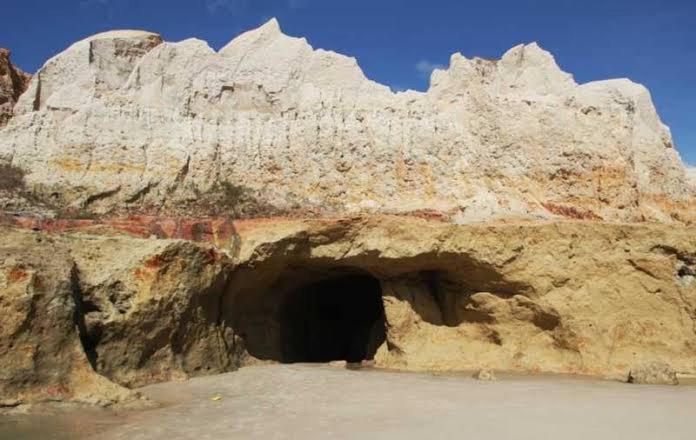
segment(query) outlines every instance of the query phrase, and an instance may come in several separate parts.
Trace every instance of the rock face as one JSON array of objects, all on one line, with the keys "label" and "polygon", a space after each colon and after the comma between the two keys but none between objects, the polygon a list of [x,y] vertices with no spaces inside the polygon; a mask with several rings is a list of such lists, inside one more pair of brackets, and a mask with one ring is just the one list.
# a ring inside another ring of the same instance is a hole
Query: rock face
[{"label": "rock face", "polygon": [[376,366],[415,370],[471,370],[484,369],[585,374],[625,380],[632,365],[663,358],[678,372],[696,372],[696,235],[693,228],[604,224],[591,222],[503,225],[460,226],[396,217],[363,221],[315,222],[284,221],[237,224],[241,245],[236,268],[224,306],[238,332],[245,335],[250,354],[266,359],[282,360],[284,327],[276,312],[291,293],[324,277],[335,277],[353,273],[368,273],[379,281],[385,317],[386,339],[375,355]]},{"label": "rock face", "polygon": [[80,340],[80,298],[76,294],[76,270],[65,246],[48,237],[33,236],[29,234],[7,234],[3,230],[3,240],[0,246],[0,309],[4,320],[0,330],[0,407],[47,401],[72,401],[92,404],[107,405],[136,400],[137,396],[111,382],[94,372]]},{"label": "rock face", "polygon": [[[453,55],[448,69],[433,72],[429,91],[396,93],[365,78],[354,59],[309,46],[306,40],[284,36],[274,20],[238,37],[217,52],[198,39],[169,43],[149,31],[113,31],[79,41],[41,67],[17,102],[12,119],[0,132],[0,355],[0,406],[62,400],[111,405],[139,400],[127,387],[227,371],[258,362],[344,362],[408,370],[529,371],[585,374],[646,382],[665,375],[663,369],[637,368],[665,360],[674,372],[696,374],[696,191],[644,87],[622,79],[578,85],[536,44],[516,46],[496,61]],[[10,79],[14,103],[18,72]]]},{"label": "rock face", "polygon": [[694,196],[667,127],[660,122],[647,89],[624,78],[579,85],[556,65],[553,57],[535,44],[515,46],[496,61],[453,55],[448,69],[433,72],[429,91],[396,93],[366,78],[353,58],[311,47],[305,40],[284,35],[274,19],[259,28],[239,36],[217,52],[201,40],[191,39],[175,43],[163,42],[158,35],[137,30],[102,33],[75,44],[42,66],[17,104],[16,116],[0,134],[0,160],[26,171],[26,181],[36,196],[63,210],[91,213],[219,214],[246,217],[274,214],[327,215],[361,212],[402,213],[427,211],[459,223],[502,218],[546,218],[563,217],[625,221],[652,220],[690,222],[694,220]]},{"label": "rock face", "polygon": [[[489,370],[584,374],[639,382],[652,381],[635,366],[667,360],[673,372],[696,374],[696,231],[691,227],[574,222],[460,225],[396,216],[328,220],[249,220],[233,222],[235,237],[223,253],[207,245],[184,241],[83,234],[79,230],[56,235],[4,227],[0,253],[0,304],[4,318],[0,339],[1,392],[5,405],[39,401],[72,400],[105,404],[127,401],[128,393],[108,380],[130,387],[235,369],[240,365],[267,362],[374,359],[375,366],[409,370]],[[368,307],[375,299],[378,309]],[[317,327],[321,333],[306,334]]]},{"label": "rock face", "polygon": [[221,324],[219,305],[229,267],[228,259],[217,251],[188,242],[72,235],[54,236],[4,228],[0,248],[0,309],[3,315],[3,325],[0,331],[0,386],[1,406],[51,401],[70,401],[103,405],[123,404],[137,401],[137,396],[111,381],[130,387],[161,381],[185,378],[191,375],[229,371],[237,367],[242,349],[232,333]]},{"label": "rock face", "polygon": [[0,48],[0,128],[6,125],[12,116],[14,107],[19,97],[27,88],[31,79],[31,75],[24,72],[19,69],[10,62],[10,52],[8,49]]},{"label": "rock face", "polygon": [[80,244],[71,250],[79,271],[79,286],[85,325],[86,350],[93,356],[95,371],[122,385],[136,387],[151,383],[185,378],[190,375],[219,373],[236,369],[238,344],[230,330],[221,326],[220,303],[230,266],[227,258],[215,250],[202,248],[191,243],[153,240],[135,242],[131,239],[107,239]]}]

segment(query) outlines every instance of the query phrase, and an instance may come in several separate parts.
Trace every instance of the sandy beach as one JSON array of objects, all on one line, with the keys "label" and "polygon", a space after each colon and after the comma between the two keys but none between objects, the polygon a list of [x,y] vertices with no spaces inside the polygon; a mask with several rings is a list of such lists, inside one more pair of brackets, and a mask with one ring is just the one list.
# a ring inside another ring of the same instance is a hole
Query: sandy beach
[{"label": "sandy beach", "polygon": [[497,382],[478,381],[465,375],[440,375],[369,370],[350,370],[320,365],[294,365],[248,366],[235,373],[198,378],[179,383],[165,383],[142,388],[142,392],[163,406],[157,409],[133,412],[86,414],[82,411],[50,416],[17,416],[0,424],[0,437],[25,439],[58,438],[128,439],[306,439],[347,438],[406,439],[437,438],[511,439],[696,439],[693,410],[696,406],[696,387],[691,385],[669,386],[634,385],[590,379],[553,376],[500,376]]}]

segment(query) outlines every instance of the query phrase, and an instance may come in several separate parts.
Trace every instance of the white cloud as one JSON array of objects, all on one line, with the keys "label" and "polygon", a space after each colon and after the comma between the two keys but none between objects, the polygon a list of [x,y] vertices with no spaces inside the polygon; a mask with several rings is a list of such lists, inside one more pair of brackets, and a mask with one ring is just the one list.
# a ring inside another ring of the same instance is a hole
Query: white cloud
[{"label": "white cloud", "polygon": [[426,78],[429,78],[433,70],[438,69],[444,69],[445,67],[444,65],[433,63],[427,60],[421,60],[416,63],[415,68],[419,75]]}]

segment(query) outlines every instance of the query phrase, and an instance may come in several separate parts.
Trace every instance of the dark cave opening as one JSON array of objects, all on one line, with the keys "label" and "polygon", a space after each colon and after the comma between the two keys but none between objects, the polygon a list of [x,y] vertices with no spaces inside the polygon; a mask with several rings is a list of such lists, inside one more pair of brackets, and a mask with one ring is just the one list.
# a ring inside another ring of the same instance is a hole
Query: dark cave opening
[{"label": "dark cave opening", "polygon": [[372,359],[377,349],[385,340],[384,310],[382,302],[380,283],[377,279],[365,274],[344,274],[340,276],[304,285],[286,294],[281,305],[279,318],[282,362],[326,362],[336,360],[355,362]]}]

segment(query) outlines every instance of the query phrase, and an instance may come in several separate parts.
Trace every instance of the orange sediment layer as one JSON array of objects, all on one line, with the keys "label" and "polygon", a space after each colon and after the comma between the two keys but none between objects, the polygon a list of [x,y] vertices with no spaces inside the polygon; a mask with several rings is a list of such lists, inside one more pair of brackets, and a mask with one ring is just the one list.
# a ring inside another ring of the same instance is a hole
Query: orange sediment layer
[{"label": "orange sediment layer", "polygon": [[[154,237],[162,239],[182,239],[198,242],[205,242],[221,247],[231,244],[240,231],[254,229],[260,225],[288,221],[297,221],[298,217],[282,217],[282,216],[234,220],[224,217],[205,217],[199,218],[151,216],[147,215],[135,215],[119,218],[81,219],[57,218],[47,218],[10,215],[0,212],[0,225],[10,226],[32,230],[57,233],[68,232],[80,232],[101,233],[116,232],[143,238]],[[397,215],[441,222],[448,220],[444,214],[427,211],[418,211],[413,213]],[[339,218],[313,218],[312,221],[325,222],[345,221],[346,217]]]},{"label": "orange sediment layer", "polygon": [[22,228],[48,232],[75,232],[79,231],[96,232],[101,229],[111,230],[142,238],[155,237],[163,239],[183,239],[200,242],[206,242],[221,246],[229,244],[235,235],[235,229],[232,221],[224,218],[202,218],[198,219],[182,218],[165,218],[149,216],[132,216],[125,218],[103,219],[57,219],[0,215],[0,224]]}]

